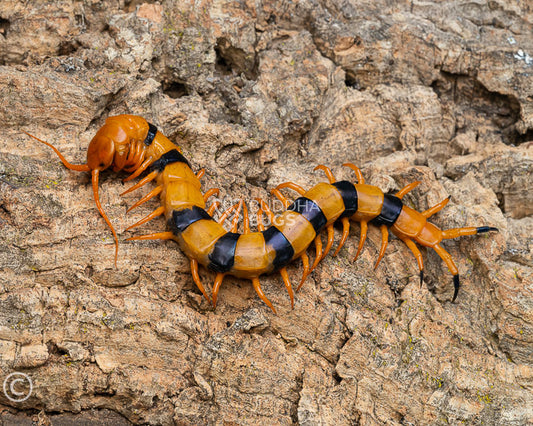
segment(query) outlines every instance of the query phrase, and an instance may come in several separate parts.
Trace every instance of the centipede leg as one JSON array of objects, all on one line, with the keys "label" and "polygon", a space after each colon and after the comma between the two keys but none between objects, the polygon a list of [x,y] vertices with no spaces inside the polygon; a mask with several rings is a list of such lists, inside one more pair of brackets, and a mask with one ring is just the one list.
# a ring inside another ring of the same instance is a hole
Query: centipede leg
[{"label": "centipede leg", "polygon": [[123,180],[123,182],[126,182],[131,180],[137,177],[144,171],[149,167],[152,162],[153,161],[151,157],[147,159],[146,159],[134,173]]},{"label": "centipede leg", "polygon": [[216,194],[218,196],[220,191],[219,188],[212,188],[208,190],[203,196],[204,201],[206,201],[212,196]]},{"label": "centipede leg", "polygon": [[137,183],[119,195],[121,196],[125,195],[135,190],[140,188],[151,181],[157,177],[158,173],[157,171],[153,171],[142,179]]},{"label": "centipede leg", "polygon": [[361,231],[358,249],[356,254],[354,258],[354,262],[357,259],[363,247],[366,240],[367,234],[368,225],[366,221],[360,221]]},{"label": "centipede leg", "polygon": [[436,252],[446,264],[453,276],[454,288],[454,294],[452,300],[452,304],[456,299],[458,293],[460,285],[460,281],[459,277],[458,270],[451,256],[443,247],[437,244],[432,247]]},{"label": "centipede leg", "polygon": [[326,227],[327,233],[327,242],[326,246],[322,255],[322,259],[327,255],[331,248],[334,242],[334,231],[333,224],[331,224]]},{"label": "centipede leg", "polygon": [[208,209],[207,212],[212,218],[215,211],[219,206],[220,203],[217,201],[216,201],[212,203]]},{"label": "centipede leg", "polygon": [[416,181],[409,184],[404,187],[399,191],[395,194],[395,196],[401,199],[409,192],[412,190],[422,182],[420,181]]},{"label": "centipede leg", "polygon": [[343,230],[342,234],[341,239],[337,248],[333,255],[334,257],[338,255],[339,252],[344,245],[349,235],[349,231],[350,227],[349,219],[347,217],[343,217],[341,220],[343,226]]},{"label": "centipede leg", "polygon": [[294,308],[294,295],[291,283],[289,278],[288,273],[286,268],[281,268],[279,271],[282,277],[284,283],[288,292],[291,302],[291,308]]},{"label": "centipede leg", "polygon": [[265,230],[265,228],[263,220],[263,211],[260,207],[257,212],[257,228],[259,232],[261,232]]},{"label": "centipede leg", "polygon": [[278,188],[274,188],[271,190],[271,194],[273,195],[281,201],[285,208],[288,208],[290,205],[291,204],[289,200],[280,192]]},{"label": "centipede leg", "polygon": [[[243,234],[249,234],[251,231],[250,227],[248,209],[246,204],[243,200]],[[236,232],[238,230],[236,229],[232,232]]]},{"label": "centipede leg", "polygon": [[[128,173],[132,172],[137,169],[144,157],[144,152],[143,148],[142,143],[133,143],[128,154],[126,161],[126,164],[130,164],[132,166],[124,168],[124,171]],[[116,164],[113,171],[119,171],[120,169]]]},{"label": "centipede leg", "polygon": [[[234,218],[232,222],[231,232],[236,232],[238,227],[238,219],[240,211],[240,207],[243,206],[244,210],[243,212],[244,224],[244,233],[249,233],[250,231],[249,223],[248,212],[246,205],[241,198],[238,205],[239,207]],[[217,273],[215,279],[212,289],[213,304],[215,309],[217,304],[218,294],[221,286],[226,273]]]},{"label": "centipede leg", "polygon": [[292,189],[301,195],[304,195],[306,191],[299,185],[293,182],[286,182],[277,186],[276,189],[280,190],[286,188]]},{"label": "centipede leg", "polygon": [[190,262],[191,273],[194,281],[197,286],[204,296],[209,303],[211,303],[211,301],[204,288],[202,284],[200,279],[199,272],[198,261],[195,259],[191,259]]},{"label": "centipede leg", "polygon": [[218,293],[225,275],[224,273],[217,273],[216,276],[213,286],[212,290],[213,304],[214,308],[216,308],[217,303]]},{"label": "centipede leg", "polygon": [[128,209],[126,213],[127,213],[143,204],[161,193],[163,189],[163,185],[160,185],[154,188],[154,189],[139,200]]},{"label": "centipede leg", "polygon": [[264,293],[261,288],[259,279],[258,277],[254,277],[253,279],[252,277],[252,284],[257,293],[261,300],[270,307],[272,311],[276,314],[277,313],[271,302],[268,299]]},{"label": "centipede leg", "polygon": [[351,163],[344,163],[343,166],[351,168],[355,173],[356,175],[357,180],[359,184],[364,184],[365,182],[365,180],[360,169],[355,165]]},{"label": "centipede leg", "polygon": [[420,286],[421,286],[423,282],[424,272],[424,267],[422,254],[414,242],[410,239],[406,237],[399,237],[406,245],[412,252],[415,257],[417,261],[420,273]]},{"label": "centipede leg", "polygon": [[196,175],[197,179],[201,179],[204,175],[205,173],[205,169],[203,168],[199,170]]},{"label": "centipede leg", "polygon": [[447,205],[450,200],[451,196],[450,196],[445,199],[439,203],[432,207],[422,212],[421,215],[427,218],[435,214],[441,210]]},{"label": "centipede leg", "polygon": [[274,214],[268,206],[263,200],[259,198],[255,198],[255,200],[259,202],[260,204],[261,209],[267,216],[271,223],[274,223],[275,221],[275,216]]},{"label": "centipede leg", "polygon": [[310,269],[309,256],[304,252],[301,256],[302,261],[303,265],[303,271],[301,281],[296,290],[298,292],[304,283],[307,277],[310,272]]},{"label": "centipede leg", "polygon": [[456,238],[461,236],[474,235],[491,231],[495,231],[498,232],[498,229],[494,227],[483,226],[481,227],[474,227],[454,228],[442,231],[442,239],[449,239]]},{"label": "centipede leg", "polygon": [[233,218],[231,228],[231,232],[237,232],[238,228],[238,224],[240,217],[240,213],[242,208],[244,204],[244,200],[242,199],[241,199],[238,204],[238,206]]},{"label": "centipede leg", "polygon": [[336,182],[336,180],[331,171],[327,166],[323,165],[319,165],[314,168],[315,172],[317,170],[322,170],[325,172],[326,176],[331,184]]},{"label": "centipede leg", "polygon": [[125,229],[125,231],[127,231],[133,228],[141,225],[163,214],[164,214],[165,210],[164,206],[160,206],[160,207],[136,223],[132,225]]},{"label": "centipede leg", "polygon": [[316,252],[315,255],[315,259],[310,269],[310,273],[311,272],[315,269],[322,258],[323,249],[322,248],[322,241],[320,235],[317,235],[314,241],[315,245]]},{"label": "centipede leg", "polygon": [[388,229],[386,225],[381,225],[380,229],[382,233],[382,240],[378,258],[374,267],[374,271],[378,266],[385,253],[388,243]]},{"label": "centipede leg", "polygon": [[230,207],[225,211],[222,214],[219,218],[218,221],[218,223],[223,224],[227,218],[239,205],[239,203],[236,204]]}]

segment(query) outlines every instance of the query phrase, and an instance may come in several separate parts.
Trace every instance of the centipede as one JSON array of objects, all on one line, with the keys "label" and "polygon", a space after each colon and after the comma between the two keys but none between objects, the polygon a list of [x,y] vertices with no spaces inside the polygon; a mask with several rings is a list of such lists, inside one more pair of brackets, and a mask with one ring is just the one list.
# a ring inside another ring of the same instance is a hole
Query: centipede
[{"label": "centipede", "polygon": [[[226,275],[250,280],[259,298],[276,314],[274,307],[261,288],[260,279],[262,275],[279,272],[294,308],[294,291],[287,269],[288,264],[300,258],[303,266],[302,276],[296,291],[300,289],[309,275],[331,250],[334,242],[334,223],[342,223],[342,235],[333,256],[338,254],[349,236],[351,221],[360,224],[360,236],[354,261],[359,257],[365,243],[369,224],[379,227],[381,234],[381,244],[374,268],[378,267],[386,252],[390,232],[403,242],[413,254],[418,264],[421,286],[424,279],[424,267],[423,256],[417,245],[433,249],[447,266],[453,277],[454,290],[452,304],[456,300],[460,286],[459,272],[451,256],[440,243],[444,240],[499,230],[492,226],[462,227],[443,230],[427,220],[446,206],[450,197],[420,213],[403,203],[402,198],[422,182],[412,182],[393,194],[385,193],[376,186],[366,184],[362,172],[356,165],[349,163],[342,164],[354,171],[357,184],[346,180],[337,181],[331,169],[324,165],[319,165],[314,169],[323,171],[327,179],[306,190],[295,182],[285,182],[272,189],[271,193],[283,204],[285,210],[277,216],[263,199],[258,198],[257,231],[252,233],[247,205],[242,199],[214,219],[219,202],[214,200],[207,208],[208,199],[219,194],[219,188],[211,188],[203,193],[200,179],[204,173],[203,169],[195,173],[179,146],[166,137],[152,124],[140,116],[130,115],[117,115],[108,118],[89,143],[86,164],[71,164],[55,146],[24,131],[30,137],[50,147],[69,171],[90,172],[96,208],[113,234],[115,249],[115,268],[117,263],[119,244],[117,233],[101,205],[98,192],[100,173],[107,169],[132,173],[122,181],[128,182],[147,172],[144,177],[120,195],[125,195],[155,180],[156,186],[129,208],[128,212],[159,195],[162,204],[148,215],[126,229],[128,231],[164,214],[167,224],[167,231],[130,237],[126,240],[174,240],[189,260],[192,279],[205,299],[216,308],[219,290]],[[203,284],[199,272],[200,265],[215,273],[210,297]],[[291,202],[284,194],[283,190],[292,190],[299,196]],[[316,249],[312,264],[307,250],[313,242]],[[233,215],[229,232],[223,225]],[[324,248],[321,235],[325,229],[327,242]],[[263,218],[266,214],[270,225],[265,227]],[[238,232],[242,212],[242,233]]]}]

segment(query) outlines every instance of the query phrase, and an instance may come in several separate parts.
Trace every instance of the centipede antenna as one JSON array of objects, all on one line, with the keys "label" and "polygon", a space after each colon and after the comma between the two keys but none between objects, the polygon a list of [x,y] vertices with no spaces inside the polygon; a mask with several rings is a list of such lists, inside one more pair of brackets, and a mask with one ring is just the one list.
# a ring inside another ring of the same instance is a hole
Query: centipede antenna
[{"label": "centipede antenna", "polygon": [[126,239],[126,241],[147,240],[154,240],[158,239],[165,240],[173,239],[174,236],[172,232],[168,231],[165,232],[155,233],[131,237]]},{"label": "centipede antenna", "polygon": [[91,175],[92,173],[92,185],[94,197],[97,209],[111,230],[115,241],[115,257],[114,262],[115,268],[117,267],[118,251],[118,238],[114,228],[111,223],[103,209],[100,202],[99,197],[98,191],[99,169],[93,169]]},{"label": "centipede antenna", "polygon": [[79,165],[71,164],[59,151],[56,147],[49,143],[45,141],[40,139],[33,135],[23,130],[22,130],[25,134],[38,141],[46,145],[52,149],[57,155],[65,167],[66,167],[71,170],[80,171],[91,171],[91,170],[87,164]]}]

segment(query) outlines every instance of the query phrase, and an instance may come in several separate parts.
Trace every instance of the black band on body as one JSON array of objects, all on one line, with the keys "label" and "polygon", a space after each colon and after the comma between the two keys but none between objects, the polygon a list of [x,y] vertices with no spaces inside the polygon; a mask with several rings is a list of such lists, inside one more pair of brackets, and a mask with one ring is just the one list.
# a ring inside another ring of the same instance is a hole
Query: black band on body
[{"label": "black band on body", "polygon": [[149,128],[148,131],[147,135],[144,141],[144,143],[146,146],[150,146],[154,139],[156,135],[157,131],[157,127],[154,125],[150,123],[148,123]]},{"label": "black band on body", "polygon": [[262,231],[265,241],[266,245],[270,245],[274,249],[276,253],[275,259],[273,261],[273,266],[277,269],[281,268],[285,266],[289,263],[292,258],[294,254],[294,249],[283,233],[273,225],[266,230]]},{"label": "black band on body", "polygon": [[177,149],[174,149],[169,151],[164,154],[150,166],[150,170],[153,171],[155,170],[161,173],[167,165],[178,162],[182,162],[186,164],[191,167],[188,161]]},{"label": "black band on body", "polygon": [[402,211],[403,205],[402,200],[398,197],[394,195],[390,194],[384,194],[383,205],[380,214],[370,222],[376,225],[385,225],[389,227],[393,225]]},{"label": "black band on body", "polygon": [[351,182],[347,181],[340,181],[332,184],[338,190],[342,197],[344,203],[345,209],[339,218],[349,217],[356,213],[358,208],[358,200],[357,191],[355,187]]},{"label": "black band on body", "polygon": [[237,242],[241,234],[228,232],[217,240],[209,256],[210,262],[208,268],[214,271],[222,273],[230,271],[234,264],[235,253]]},{"label": "black band on body", "polygon": [[197,221],[203,219],[212,220],[212,217],[203,209],[194,205],[192,208],[185,209],[181,210],[173,210],[171,219],[167,222],[173,234],[177,236],[187,229],[188,226]]},{"label": "black band on body", "polygon": [[294,211],[300,214],[311,223],[316,233],[318,234],[322,228],[326,225],[327,221],[326,217],[319,206],[313,201],[305,197],[298,197],[286,210]]}]

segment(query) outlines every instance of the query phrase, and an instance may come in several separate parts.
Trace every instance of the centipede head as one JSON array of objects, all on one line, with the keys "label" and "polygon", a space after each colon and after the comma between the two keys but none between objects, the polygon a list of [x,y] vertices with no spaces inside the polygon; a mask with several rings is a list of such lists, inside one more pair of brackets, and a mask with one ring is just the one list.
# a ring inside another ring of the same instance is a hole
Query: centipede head
[{"label": "centipede head", "polygon": [[90,142],[87,152],[87,165],[90,170],[97,170],[101,171],[107,169],[113,164],[115,153],[115,145],[112,139],[104,135],[100,135],[97,133]]},{"label": "centipede head", "polygon": [[48,146],[54,150],[66,168],[77,171],[91,171],[93,192],[96,205],[99,212],[111,230],[115,241],[115,268],[117,263],[118,253],[118,239],[115,230],[103,209],[100,203],[98,192],[99,172],[113,165],[115,150],[115,145],[112,139],[106,136],[97,133],[90,143],[87,152],[87,164],[78,165],[68,162],[58,149],[49,143],[38,138],[24,131],[25,134]]}]

